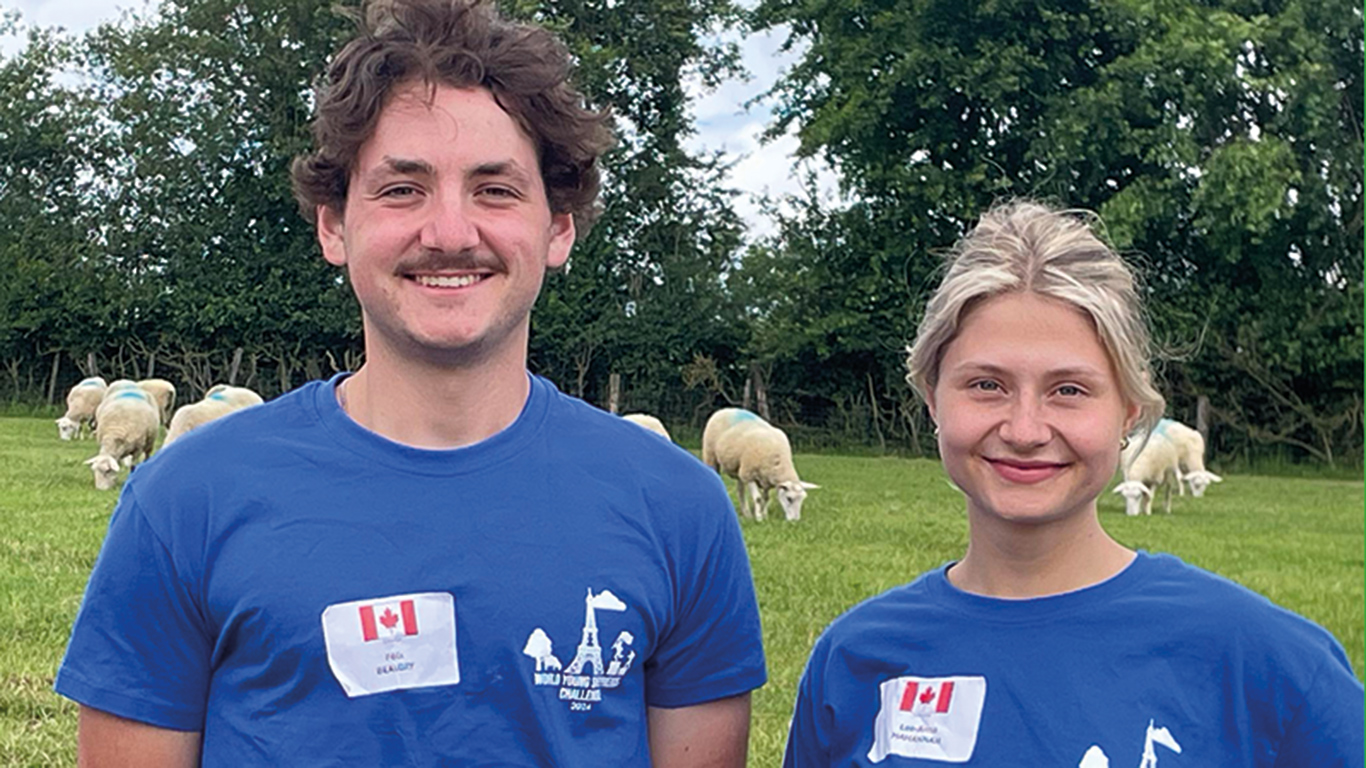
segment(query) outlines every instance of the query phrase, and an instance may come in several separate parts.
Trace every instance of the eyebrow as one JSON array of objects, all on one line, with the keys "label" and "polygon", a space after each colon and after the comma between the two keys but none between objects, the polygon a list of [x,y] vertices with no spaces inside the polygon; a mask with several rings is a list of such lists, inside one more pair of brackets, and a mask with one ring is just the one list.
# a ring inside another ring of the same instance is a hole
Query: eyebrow
[{"label": "eyebrow", "polygon": [[[1094,378],[1103,377],[1104,373],[1090,366],[1076,366],[1046,370],[1045,375],[1049,378]],[[953,368],[954,372],[982,373],[994,375],[1008,375],[1010,370],[984,362],[967,361]]]},{"label": "eyebrow", "polygon": [[385,156],[379,165],[367,171],[362,178],[362,181],[372,184],[393,176],[431,176],[435,174],[435,168],[429,163],[422,160]]},{"label": "eyebrow", "polygon": [[471,178],[496,177],[507,177],[523,183],[529,183],[531,178],[518,162],[511,160],[498,161],[482,163],[474,167],[467,175]]},{"label": "eyebrow", "polygon": [[[385,156],[379,165],[364,174],[363,180],[372,183],[393,176],[434,176],[436,172],[434,166],[423,160]],[[508,177],[524,183],[529,183],[532,177],[514,159],[481,163],[468,172],[469,178]]]}]

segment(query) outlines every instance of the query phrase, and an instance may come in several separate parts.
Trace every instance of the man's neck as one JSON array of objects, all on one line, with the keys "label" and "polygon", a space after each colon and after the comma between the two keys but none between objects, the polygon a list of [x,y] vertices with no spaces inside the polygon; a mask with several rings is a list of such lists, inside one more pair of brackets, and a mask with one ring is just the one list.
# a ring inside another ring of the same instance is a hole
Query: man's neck
[{"label": "man's neck", "polygon": [[434,366],[406,361],[397,366],[382,356],[368,360],[355,374],[344,381],[339,391],[339,399],[350,418],[371,431],[399,443],[424,449],[448,449],[472,445],[493,436],[515,421],[529,396],[530,383],[523,360],[463,367]]}]

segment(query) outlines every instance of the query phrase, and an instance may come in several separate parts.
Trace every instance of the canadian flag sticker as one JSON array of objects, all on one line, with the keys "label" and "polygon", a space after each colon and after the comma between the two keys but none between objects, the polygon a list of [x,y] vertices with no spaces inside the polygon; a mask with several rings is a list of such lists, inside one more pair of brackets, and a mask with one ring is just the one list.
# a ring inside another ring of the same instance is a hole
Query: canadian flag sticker
[{"label": "canadian flag sticker", "polygon": [[873,743],[867,758],[876,764],[891,755],[955,763],[968,762],[975,748],[986,692],[986,679],[979,676],[964,676],[933,678],[909,676],[885,681],[880,685],[880,708],[873,727]]},{"label": "canadian flag sticker", "polygon": [[329,665],[348,698],[395,690],[456,684],[460,681],[456,643],[454,597],[448,593],[422,593],[353,601],[329,606],[322,612],[321,620]]}]

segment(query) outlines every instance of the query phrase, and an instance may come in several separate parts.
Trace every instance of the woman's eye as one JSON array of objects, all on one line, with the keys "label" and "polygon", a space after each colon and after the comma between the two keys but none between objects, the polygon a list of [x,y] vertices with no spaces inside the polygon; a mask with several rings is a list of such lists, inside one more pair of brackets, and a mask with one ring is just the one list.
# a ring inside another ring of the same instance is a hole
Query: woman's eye
[{"label": "woman's eye", "polygon": [[1000,390],[1000,386],[998,382],[991,380],[981,380],[972,383],[969,387],[982,391],[990,391],[992,392]]},{"label": "woman's eye", "polygon": [[1085,394],[1084,390],[1074,385],[1062,385],[1057,390],[1058,394],[1068,397],[1072,397],[1081,396]]}]

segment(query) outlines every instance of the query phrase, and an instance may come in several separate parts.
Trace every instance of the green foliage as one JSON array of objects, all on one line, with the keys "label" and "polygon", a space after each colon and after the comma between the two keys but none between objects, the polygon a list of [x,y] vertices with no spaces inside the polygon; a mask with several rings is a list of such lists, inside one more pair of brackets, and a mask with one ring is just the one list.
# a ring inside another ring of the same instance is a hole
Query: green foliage
[{"label": "green foliage", "polygon": [[[762,28],[785,24],[806,53],[772,90],[779,103],[772,136],[796,127],[804,155],[821,157],[839,171],[850,205],[832,211],[809,205],[781,236],[748,255],[758,265],[789,259],[814,275],[826,264],[854,293],[866,290],[849,269],[850,253],[875,263],[905,263],[906,289],[899,300],[878,303],[879,285],[860,321],[876,333],[896,333],[918,312],[917,289],[934,271],[936,251],[946,247],[992,202],[1017,195],[1100,211],[1114,243],[1143,266],[1153,321],[1171,354],[1165,384],[1173,416],[1192,421],[1197,397],[1210,397],[1216,422],[1213,451],[1230,454],[1287,445],[1326,462],[1360,465],[1362,453],[1362,11],[1341,0],[1295,0],[1279,4],[1148,0],[959,3],[948,0],[857,0],[853,2],[766,0],[754,12]],[[835,288],[801,309],[784,293],[759,323],[756,339],[783,334],[783,318],[801,312],[838,321],[850,302]],[[796,342],[808,356],[824,355],[818,327],[806,322],[807,337]],[[890,354],[879,362],[887,380],[898,366]]]}]

